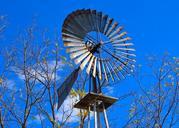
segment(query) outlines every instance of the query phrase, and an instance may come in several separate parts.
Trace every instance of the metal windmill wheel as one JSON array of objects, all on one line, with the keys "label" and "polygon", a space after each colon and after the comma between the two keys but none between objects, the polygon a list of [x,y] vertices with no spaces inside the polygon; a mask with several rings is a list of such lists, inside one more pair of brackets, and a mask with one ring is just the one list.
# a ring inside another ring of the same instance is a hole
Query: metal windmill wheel
[{"label": "metal windmill wheel", "polygon": [[[105,121],[106,127],[109,128],[108,120],[107,118],[106,109],[114,103],[118,99],[113,97],[102,95],[101,90],[101,83],[106,82],[110,82],[116,80],[120,80],[133,71],[135,60],[135,56],[134,51],[135,51],[132,47],[131,38],[127,36],[127,32],[112,18],[109,17],[109,16],[95,10],[85,9],[75,11],[68,15],[64,22],[62,29],[62,37],[65,47],[67,47],[66,51],[78,66],[66,79],[61,86],[57,89],[58,95],[58,108],[60,107],[70,91],[78,76],[79,70],[86,70],[87,73],[92,80],[93,90],[92,92],[89,90],[89,93],[80,100],[74,107],[88,110],[88,128],[90,128],[90,112],[93,111],[94,113],[94,128],[102,127],[102,124],[100,122],[100,113],[103,112]],[[92,86],[89,83],[89,89]]]},{"label": "metal windmill wheel", "polygon": [[107,15],[105,15],[101,12],[96,12],[96,10],[89,10],[91,9],[85,10],[78,10],[70,14],[65,20],[63,26],[62,32],[62,36],[64,44],[67,48],[67,53],[69,53],[71,59],[74,59],[74,61],[77,65],[79,64],[81,70],[85,69],[90,76],[90,72],[94,77],[98,77],[100,80],[105,79],[106,81],[118,79],[124,78],[126,74],[130,74],[134,67],[135,58],[135,54],[132,53],[136,50],[132,49],[133,44],[129,42],[131,39],[123,29],[123,27],[119,26],[118,23],[111,18]]}]

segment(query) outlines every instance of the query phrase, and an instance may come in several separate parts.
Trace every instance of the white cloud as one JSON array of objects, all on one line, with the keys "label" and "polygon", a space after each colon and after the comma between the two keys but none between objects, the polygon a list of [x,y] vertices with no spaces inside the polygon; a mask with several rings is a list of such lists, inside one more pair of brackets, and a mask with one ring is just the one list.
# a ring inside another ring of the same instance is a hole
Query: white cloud
[{"label": "white cloud", "polygon": [[[63,70],[63,68],[65,65],[62,61],[58,61],[58,63],[57,67],[58,71],[59,71]],[[54,59],[53,61],[49,61],[48,63],[51,70],[52,70],[55,65],[56,65],[56,61]]]},{"label": "white cloud", "polygon": [[[78,98],[76,97],[72,97],[68,96],[64,102],[59,110],[57,112],[57,103],[56,106],[56,113],[55,117],[56,115],[56,120],[61,122],[62,121],[66,118],[67,118],[67,117],[70,113],[71,115],[68,121],[70,123],[74,123],[79,121],[79,119],[77,115],[79,114],[79,109],[73,108],[73,105],[77,102]],[[62,119],[62,117],[64,114],[64,119]],[[65,111],[65,115],[64,113]]]},{"label": "white cloud", "polygon": [[[39,67],[38,69],[27,68],[28,72],[33,76],[37,75],[36,76],[42,81],[45,81],[46,76],[47,77],[45,72]],[[51,74],[51,78],[54,79],[55,75],[56,74],[52,73],[54,67],[56,63],[55,61],[48,61],[48,66],[49,70],[48,68],[49,72],[48,75],[50,76]],[[12,68],[12,69],[16,74],[20,80],[24,80],[25,78],[25,77],[22,70],[20,70],[15,67]],[[64,70],[63,69],[63,67],[66,65],[61,61],[59,61],[58,64],[57,68],[57,72]],[[60,80],[61,78],[58,74],[58,72],[56,75],[56,80]]]},{"label": "white cloud", "polygon": [[42,115],[39,114],[34,116],[35,120],[37,123],[42,123],[40,122],[46,118]]},{"label": "white cloud", "polygon": [[13,80],[6,80],[4,84],[5,87],[10,90],[16,90],[15,83]]},{"label": "white cloud", "polygon": [[[71,115],[68,121],[68,123],[74,123],[79,122],[80,119],[78,115],[80,111],[80,109],[74,108],[73,109],[73,105],[79,101],[79,97],[72,97],[68,96],[64,102],[59,110],[57,112],[57,103],[56,106],[56,113],[55,117],[56,115],[56,120],[60,122],[62,121],[63,110],[64,111],[66,112],[64,119],[67,118],[65,117],[71,113]],[[90,117],[92,120],[94,116],[92,112],[90,113]],[[84,119],[87,120],[87,119],[88,118]]]}]

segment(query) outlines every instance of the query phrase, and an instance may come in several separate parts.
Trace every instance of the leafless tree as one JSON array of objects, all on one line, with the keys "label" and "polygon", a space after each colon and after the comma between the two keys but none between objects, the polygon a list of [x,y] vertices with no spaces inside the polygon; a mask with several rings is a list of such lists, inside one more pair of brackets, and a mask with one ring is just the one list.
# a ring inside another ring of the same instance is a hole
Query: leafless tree
[{"label": "leafless tree", "polygon": [[[44,51],[40,51],[40,56],[37,65],[36,64],[37,69],[35,71],[35,75],[34,72],[29,72],[31,75],[31,77],[35,77],[42,86],[44,89],[44,96],[42,97],[42,101],[37,104],[36,106],[39,112],[47,118],[50,122],[53,128],[57,127],[61,127],[64,126],[70,117],[72,112],[73,112],[73,108],[71,106],[70,110],[66,110],[65,107],[63,107],[61,108],[62,114],[61,112],[62,119],[58,121],[58,116],[57,118],[56,113],[58,113],[57,108],[57,88],[61,82],[62,80],[59,81],[59,76],[60,78],[62,74],[59,74],[59,69],[60,71],[62,67],[60,66],[65,62],[65,58],[64,57],[60,55],[60,49],[58,44],[59,44],[58,40],[55,40],[54,46],[47,45],[47,46],[42,49]],[[52,47],[54,48],[49,48]]]},{"label": "leafless tree", "polygon": [[[56,117],[57,111],[56,105],[57,101],[56,89],[60,81],[61,74],[59,74],[60,67],[64,64],[68,65],[71,63],[66,62],[65,58],[60,53],[59,43],[57,38],[51,40],[45,36],[44,30],[40,35],[35,30],[34,26],[30,26],[25,32],[18,37],[16,44],[18,45],[7,48],[1,52],[1,57],[3,58],[4,68],[2,68],[0,76],[0,123],[2,128],[11,126],[16,127],[20,127],[24,128],[29,127],[33,127],[33,123],[30,123],[32,120],[38,118],[43,128],[47,125],[54,127],[60,127],[64,125],[70,117],[73,110],[72,108],[66,112],[66,109],[62,109],[63,113],[60,115],[62,118],[60,122]],[[45,125],[43,124],[45,120]]]},{"label": "leafless tree", "polygon": [[135,99],[133,104],[131,105],[130,114],[130,118],[129,120],[124,127],[143,128],[143,127],[148,128],[173,128],[174,126],[178,126],[179,122],[179,112],[178,114],[179,106],[178,104],[179,100],[179,90],[178,92],[179,86],[178,87],[179,81],[179,58],[175,57],[171,57],[167,54],[165,54],[160,60],[159,57],[155,56],[149,56],[148,58],[148,62],[147,67],[149,68],[145,68],[144,67],[145,71],[141,70],[143,69],[141,65],[138,67],[140,67],[135,76],[137,83],[139,86],[141,90],[140,94],[136,95],[134,99]]},{"label": "leafless tree", "polygon": [[[10,66],[12,63],[12,58],[8,57],[10,58],[3,63],[1,61],[1,67],[2,69],[0,71],[0,102],[3,99],[6,94],[5,92],[9,91],[8,90],[7,85],[6,87],[7,83],[7,82],[5,83],[4,81],[6,78],[5,74],[8,70]],[[5,127],[6,123],[7,120],[11,120],[8,118],[8,119],[6,118],[7,114],[7,112],[4,108],[1,102],[0,103],[0,126],[3,128]],[[5,32],[6,24],[6,20],[4,15],[0,15],[0,41],[1,41],[4,30]],[[0,58],[2,61],[2,52],[0,48]],[[11,53],[7,54],[7,56],[11,55],[9,54]]]}]

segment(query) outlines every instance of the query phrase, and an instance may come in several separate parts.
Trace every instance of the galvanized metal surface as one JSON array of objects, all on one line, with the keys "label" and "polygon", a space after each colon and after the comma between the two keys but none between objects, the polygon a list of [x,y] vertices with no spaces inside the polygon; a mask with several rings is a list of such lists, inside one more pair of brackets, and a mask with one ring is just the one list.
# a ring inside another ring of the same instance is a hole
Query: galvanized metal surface
[{"label": "galvanized metal surface", "polygon": [[[109,17],[109,16],[95,10],[85,9],[81,9],[83,10],[78,10],[73,12],[69,15],[67,17],[64,22],[62,32],[62,38],[67,49],[66,51],[70,54],[71,59],[75,59],[75,63],[80,65],[81,70],[85,69],[89,75],[92,70],[92,74],[95,78],[97,75],[100,80],[105,79],[106,81],[113,80],[119,80],[132,71],[135,60],[135,55],[134,53],[136,49],[132,48],[134,43],[128,42],[132,38],[127,37],[127,33],[114,19]],[[109,44],[113,47],[114,51],[112,51],[106,47],[107,54],[111,53],[108,58],[101,57],[100,54],[104,50],[103,47]],[[95,39],[88,34],[93,31],[96,32],[97,36]],[[102,39],[100,35],[101,33],[109,39],[107,41]],[[85,38],[93,43],[89,44],[91,45],[86,45]],[[118,67],[122,68],[119,72]],[[126,74],[121,75],[123,71]],[[117,77],[117,79],[114,78]]]},{"label": "galvanized metal surface", "polygon": [[106,128],[109,128],[109,124],[106,111],[104,104],[103,103],[103,108],[104,118],[105,120]]}]

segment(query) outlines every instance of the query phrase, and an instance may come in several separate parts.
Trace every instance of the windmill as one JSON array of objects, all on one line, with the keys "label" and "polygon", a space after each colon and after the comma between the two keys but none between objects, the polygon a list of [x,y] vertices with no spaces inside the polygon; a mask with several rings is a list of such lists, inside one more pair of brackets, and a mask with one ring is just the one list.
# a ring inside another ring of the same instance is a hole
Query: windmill
[{"label": "windmill", "polygon": [[[135,60],[135,56],[133,47],[133,43],[130,42],[131,38],[127,36],[127,33],[122,26],[119,25],[114,19],[109,17],[109,16],[95,10],[85,9],[80,9],[82,10],[77,10],[68,15],[65,20],[62,29],[62,37],[65,47],[67,47],[66,51],[74,61],[77,67],[66,79],[62,85],[57,89],[59,99],[58,102],[58,108],[60,107],[70,91],[77,78],[80,71],[85,71],[89,75],[89,79],[91,83],[88,88],[89,93],[77,103],[74,107],[88,110],[90,114],[90,110],[94,112],[94,121],[95,119],[94,127],[96,128],[101,127],[100,118],[100,112],[103,112],[105,121],[106,127],[109,128],[108,120],[107,118],[106,109],[116,102],[117,98],[106,96],[102,94],[101,89],[105,82],[110,83],[114,81],[118,81],[125,78],[126,75],[132,73],[134,68]],[[88,117],[88,128],[90,128],[90,115]]]}]

